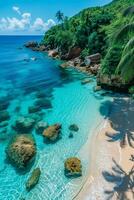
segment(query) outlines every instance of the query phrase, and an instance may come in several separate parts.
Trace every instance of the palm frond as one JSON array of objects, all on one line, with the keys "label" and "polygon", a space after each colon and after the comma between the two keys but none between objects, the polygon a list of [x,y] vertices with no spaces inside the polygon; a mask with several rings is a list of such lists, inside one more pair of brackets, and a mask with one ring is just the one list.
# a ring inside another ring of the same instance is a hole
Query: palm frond
[{"label": "palm frond", "polygon": [[134,47],[131,51],[124,56],[122,56],[121,60],[118,66],[117,65],[116,73],[119,74],[120,72],[122,79],[125,81],[123,82],[128,82],[128,83],[134,79]]},{"label": "palm frond", "polygon": [[124,40],[125,37],[126,39],[126,35],[131,33],[134,34],[134,23],[129,23],[131,24],[128,24],[124,26],[116,33],[115,38],[114,40],[116,41],[114,42],[118,42]]},{"label": "palm frond", "polygon": [[123,11],[123,16],[125,16],[125,17],[129,15],[133,15],[134,13],[134,6],[130,6]]},{"label": "palm frond", "polygon": [[134,37],[132,37],[128,42],[125,47],[123,51],[123,55],[126,55],[134,46]]}]

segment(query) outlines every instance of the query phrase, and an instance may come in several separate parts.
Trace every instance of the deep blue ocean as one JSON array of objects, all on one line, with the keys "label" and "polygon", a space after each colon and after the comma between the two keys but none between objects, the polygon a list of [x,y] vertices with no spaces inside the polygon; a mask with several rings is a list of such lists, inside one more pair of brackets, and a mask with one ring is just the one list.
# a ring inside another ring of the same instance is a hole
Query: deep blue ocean
[{"label": "deep blue ocean", "polygon": [[[99,107],[110,97],[100,95],[102,93],[94,93],[93,88],[96,84],[95,79],[74,69],[61,69],[59,66],[61,61],[49,58],[46,53],[42,53],[33,51],[24,47],[24,43],[34,40],[38,41],[42,40],[41,36],[0,36],[0,99],[5,97],[11,102],[7,110],[10,116],[7,127],[0,128],[0,200],[71,200],[76,193],[79,190],[85,179],[90,161],[85,157],[79,156],[79,152],[97,126],[101,121],[103,117]],[[39,90],[44,92],[51,102],[52,107],[48,109],[42,109],[42,120],[48,124],[61,123],[62,125],[62,138],[54,144],[45,144],[42,136],[32,131],[34,137],[37,145],[37,152],[36,159],[30,170],[25,173],[19,173],[6,159],[6,155],[5,150],[10,140],[14,133],[12,126],[17,118],[20,116],[28,116],[28,107],[33,105],[36,99],[36,94]],[[83,176],[76,180],[66,178],[64,174],[64,160],[71,156],[76,156],[81,159],[83,168]],[[41,176],[38,184],[29,192],[26,191],[25,184],[32,171],[35,167],[40,167],[41,171]],[[79,131],[73,135],[73,138],[69,138],[70,131],[68,130],[69,125],[74,123],[78,125]],[[81,81],[86,78],[91,78],[92,82],[82,86]],[[108,106],[103,107],[103,114],[108,113]]]}]

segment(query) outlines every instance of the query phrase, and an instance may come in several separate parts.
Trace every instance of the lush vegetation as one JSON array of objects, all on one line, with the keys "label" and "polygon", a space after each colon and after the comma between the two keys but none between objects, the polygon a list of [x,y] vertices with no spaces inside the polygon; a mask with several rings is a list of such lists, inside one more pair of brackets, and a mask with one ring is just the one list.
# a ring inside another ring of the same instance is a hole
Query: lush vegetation
[{"label": "lush vegetation", "polygon": [[128,7],[122,12],[118,14],[118,19],[115,20],[110,26],[106,28],[110,33],[111,34],[109,38],[109,46],[108,51],[102,63],[101,72],[103,74],[107,74],[111,75],[112,74],[116,75],[120,77],[123,84],[133,84],[134,78],[134,5]]},{"label": "lush vegetation", "polygon": [[105,6],[101,7],[89,8],[82,11],[80,13],[69,19],[65,17],[63,13],[59,11],[56,14],[57,20],[59,24],[53,27],[46,33],[42,42],[51,49],[58,49],[59,53],[62,55],[66,54],[72,47],[79,47],[82,49],[81,56],[83,58],[89,54],[93,54],[99,52],[102,56],[102,66],[100,71],[100,75],[107,74],[110,76],[113,74],[121,77],[123,84],[133,82],[134,78],[134,0],[113,0],[113,2]]}]

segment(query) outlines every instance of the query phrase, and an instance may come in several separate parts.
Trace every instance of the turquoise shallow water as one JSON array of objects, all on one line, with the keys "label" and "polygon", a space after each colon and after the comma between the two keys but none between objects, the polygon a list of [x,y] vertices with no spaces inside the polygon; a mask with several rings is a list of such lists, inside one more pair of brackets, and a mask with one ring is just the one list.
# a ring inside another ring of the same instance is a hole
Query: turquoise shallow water
[{"label": "turquoise shallow water", "polygon": [[[1,81],[0,90],[1,91],[0,96],[2,97],[8,95],[10,100],[10,106],[8,107],[8,111],[11,117],[6,132],[0,134],[0,200],[20,200],[24,198],[27,200],[71,200],[73,196],[80,188],[86,175],[89,163],[85,158],[81,158],[83,167],[83,176],[79,178],[79,182],[69,179],[64,176],[64,160],[71,156],[77,156],[77,155],[81,148],[86,142],[88,137],[92,134],[93,129],[101,122],[102,116],[100,113],[100,105],[110,97],[100,95],[102,93],[94,93],[93,88],[95,84],[95,80],[92,78],[93,82],[85,85],[81,85],[81,80],[88,77],[88,76],[73,69],[63,70],[58,67],[59,62],[47,57],[47,55],[38,52],[34,52],[25,48],[19,49],[25,42],[33,39],[40,40],[40,37],[32,37],[0,37],[1,46],[0,47],[0,71],[1,69],[0,77]],[[18,173],[13,166],[6,162],[6,158],[5,149],[13,133],[11,126],[16,118],[21,115],[27,115],[28,107],[34,103],[35,99],[35,95],[39,88],[46,93],[52,104],[52,109],[43,110],[43,120],[49,124],[58,123],[62,123],[62,138],[54,144],[45,144],[42,137],[35,133],[34,129],[32,133],[35,138],[38,150],[35,162],[31,169],[26,173]],[[25,188],[25,183],[34,167],[41,167],[41,177],[38,184],[28,193]],[[68,126],[74,123],[79,126],[79,131],[75,133],[73,138],[68,137],[70,132]],[[108,113],[109,105],[103,108],[103,114]],[[36,61],[31,60],[32,57],[37,57]],[[19,106],[19,111],[15,108]],[[30,59],[27,61],[23,59]]]}]

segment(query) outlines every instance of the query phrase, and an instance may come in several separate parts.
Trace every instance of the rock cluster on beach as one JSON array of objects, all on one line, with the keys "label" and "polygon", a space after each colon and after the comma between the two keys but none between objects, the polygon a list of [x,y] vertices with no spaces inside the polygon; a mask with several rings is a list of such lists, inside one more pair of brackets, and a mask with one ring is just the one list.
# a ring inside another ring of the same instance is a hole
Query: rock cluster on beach
[{"label": "rock cluster on beach", "polygon": [[27,181],[26,183],[26,187],[27,191],[29,191],[36,185],[37,185],[38,182],[41,174],[41,172],[40,168],[35,168],[37,169],[34,169],[31,175]]},{"label": "rock cluster on beach", "polygon": [[65,174],[67,177],[77,177],[82,176],[82,166],[81,162],[78,158],[74,157],[66,159],[65,164],[64,162]]},{"label": "rock cluster on beach", "polygon": [[36,145],[34,140],[32,136],[30,135],[22,134],[14,137],[10,142],[6,150],[7,158],[11,163],[17,167],[17,168],[22,169],[26,168],[31,161],[32,161],[36,154]]}]

